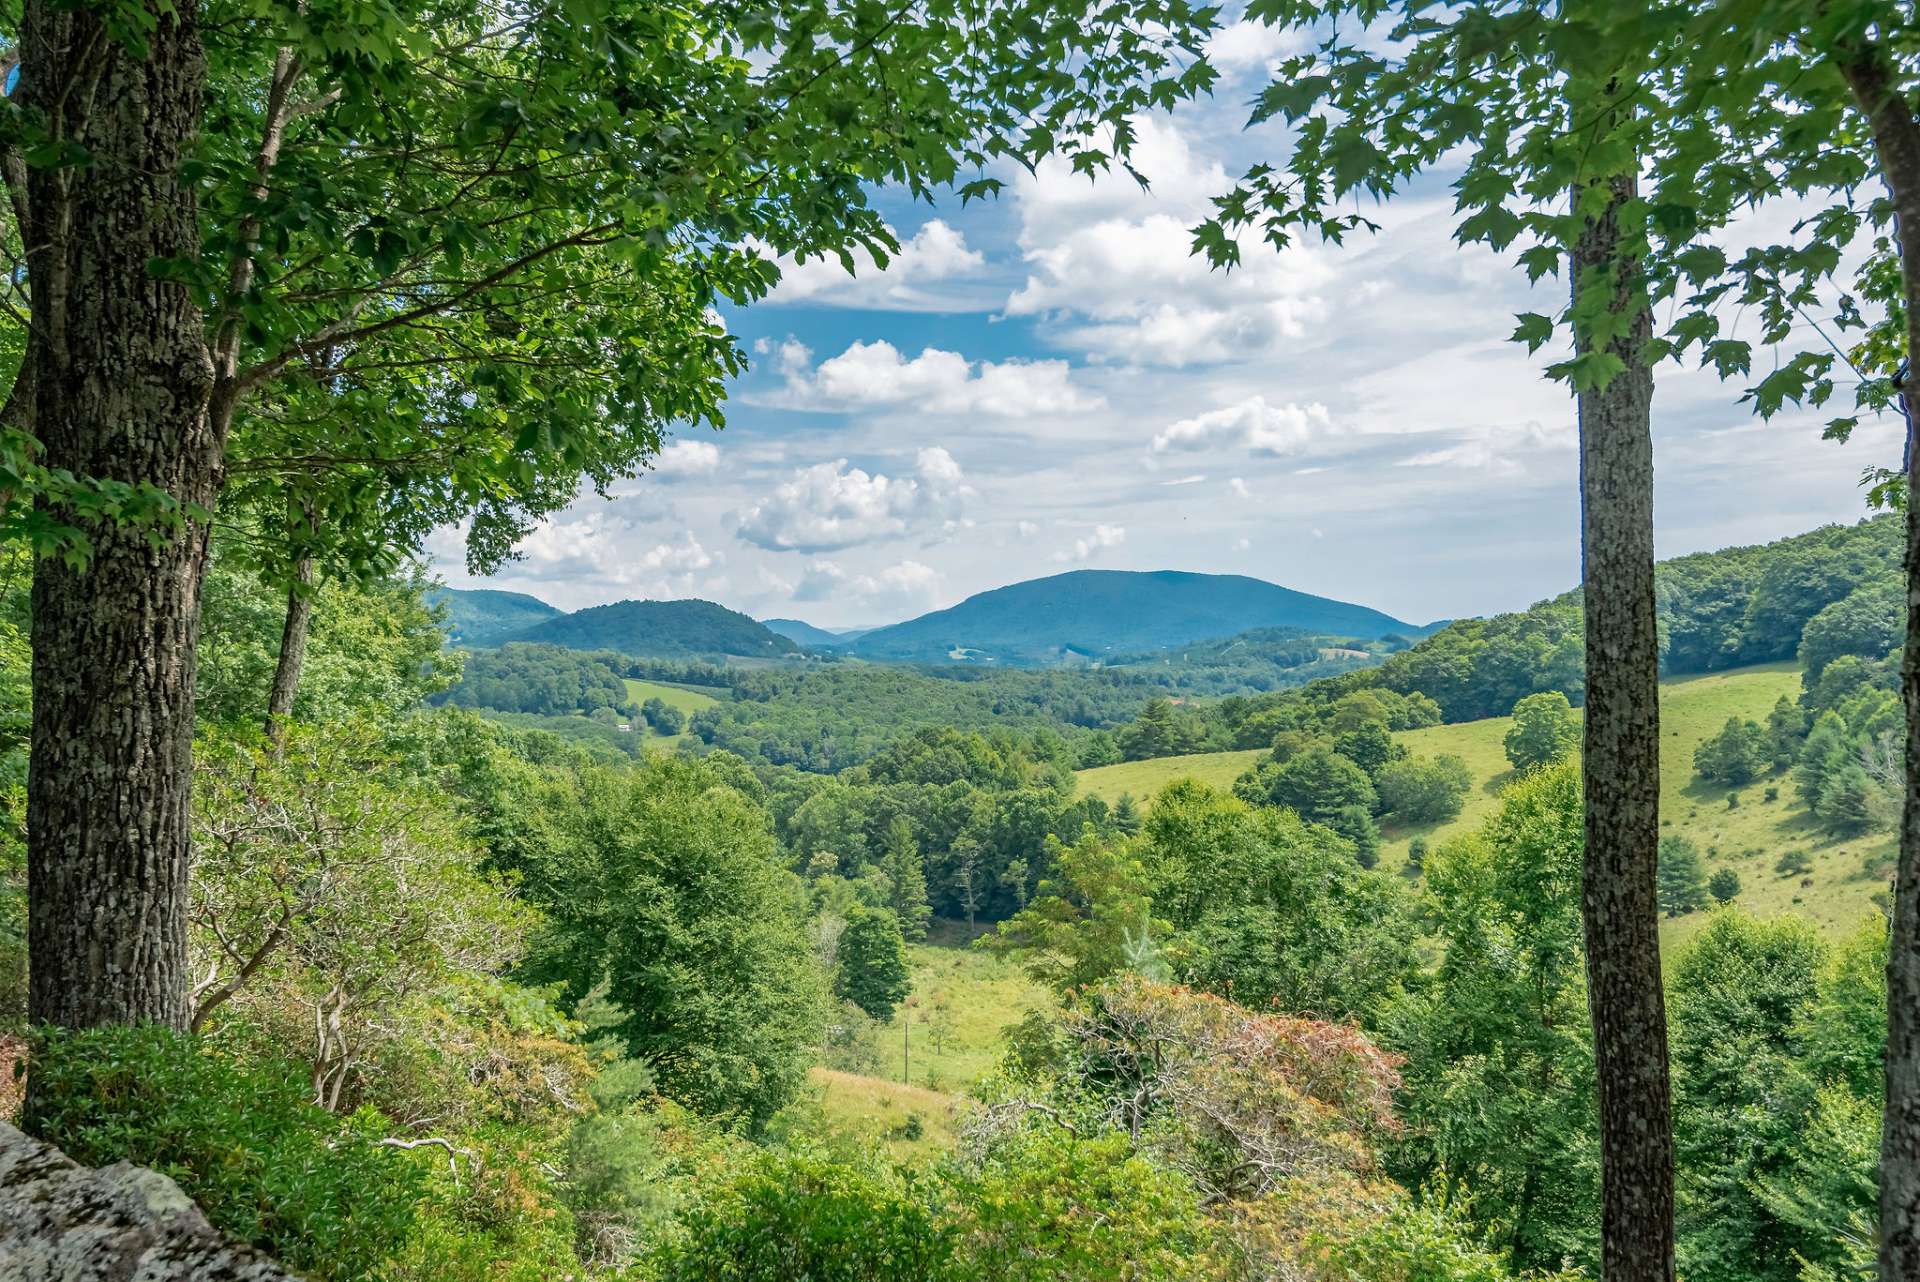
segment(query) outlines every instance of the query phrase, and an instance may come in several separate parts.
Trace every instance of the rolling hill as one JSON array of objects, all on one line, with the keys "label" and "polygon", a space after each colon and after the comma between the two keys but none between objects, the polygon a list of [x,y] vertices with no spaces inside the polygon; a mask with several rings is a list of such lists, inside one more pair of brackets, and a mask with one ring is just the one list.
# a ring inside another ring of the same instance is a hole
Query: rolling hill
[{"label": "rolling hill", "polygon": [[[1828,933],[1843,933],[1873,910],[1873,895],[1885,886],[1882,869],[1896,842],[1883,831],[1843,839],[1824,834],[1797,803],[1788,773],[1776,772],[1741,789],[1705,783],[1692,776],[1693,751],[1733,715],[1762,721],[1776,699],[1799,691],[1798,666],[1783,662],[1667,679],[1662,686],[1661,806],[1664,831],[1690,836],[1701,849],[1709,872],[1728,866],[1738,874],[1743,887],[1738,903],[1760,916],[1784,914],[1806,917]],[[1461,816],[1447,823],[1417,826],[1383,823],[1382,869],[1404,870],[1408,846],[1416,836],[1435,844],[1473,830],[1498,808],[1500,791],[1512,777],[1502,743],[1511,718],[1496,717],[1397,733],[1394,737],[1416,755],[1455,754],[1465,761],[1476,779]],[[1112,802],[1126,792],[1142,803],[1176,778],[1191,777],[1224,789],[1266,754],[1263,749],[1164,757],[1078,771],[1080,790]],[[1788,848],[1805,851],[1814,871],[1804,878],[1782,876],[1773,865]],[[1697,913],[1663,922],[1663,939],[1672,944],[1689,937],[1706,919]]]},{"label": "rolling hill", "polygon": [[428,602],[445,607],[451,642],[457,645],[480,648],[493,647],[516,637],[520,632],[561,615],[562,611],[530,595],[515,592],[484,589],[453,589],[437,588],[427,593]]},{"label": "rolling hill", "polygon": [[799,645],[746,616],[711,602],[696,600],[662,601],[626,600],[554,617],[514,636],[514,640],[554,644],[578,650],[609,650],[632,656],[691,658],[705,656],[727,656],[773,658],[799,653]]},{"label": "rolling hill", "polygon": [[975,595],[955,606],[868,633],[846,647],[850,653],[868,660],[936,663],[963,662],[1031,666],[1095,662],[1263,628],[1296,628],[1310,633],[1371,640],[1392,634],[1419,636],[1427,630],[1366,607],[1315,596],[1249,577],[1169,571],[1146,572],[1083,570],[1015,584]]}]

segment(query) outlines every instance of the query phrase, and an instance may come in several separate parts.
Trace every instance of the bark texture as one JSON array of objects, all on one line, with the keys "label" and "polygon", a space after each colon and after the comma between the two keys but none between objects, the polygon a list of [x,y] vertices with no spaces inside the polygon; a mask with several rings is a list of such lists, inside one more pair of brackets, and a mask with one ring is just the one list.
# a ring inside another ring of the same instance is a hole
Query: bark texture
[{"label": "bark texture", "polygon": [[292,1277],[272,1260],[219,1234],[173,1181],[162,1174],[123,1163],[96,1170],[81,1167],[50,1146],[30,1138],[5,1123],[0,1123],[0,1279],[28,1282],[242,1282],[291,1282]]},{"label": "bark texture", "polygon": [[[1888,965],[1888,1038],[1885,1061],[1886,1091],[1881,1154],[1879,1276],[1887,1282],[1920,1281],[1920,794],[1920,650],[1911,641],[1920,635],[1920,492],[1920,443],[1914,428],[1920,421],[1920,400],[1911,374],[1901,393],[1908,425],[1907,454],[1908,502],[1906,511],[1907,637],[1901,672],[1906,722],[1906,775]],[[1841,68],[1871,125],[1881,170],[1897,211],[1908,332],[1906,346],[1910,361],[1920,350],[1920,130],[1885,52],[1873,46],[1844,51]]]},{"label": "bark texture", "polygon": [[1656,904],[1659,756],[1658,663],[1653,542],[1652,373],[1637,354],[1651,334],[1652,319],[1637,281],[1638,265],[1624,256],[1617,214],[1636,193],[1631,178],[1612,180],[1607,211],[1583,231],[1573,255],[1573,281],[1611,265],[1620,288],[1615,310],[1632,309],[1629,330],[1609,345],[1627,367],[1603,388],[1579,394],[1586,683],[1583,749],[1585,855],[1582,906],[1597,1073],[1602,1171],[1602,1275],[1606,1282],[1671,1282],[1674,1277],[1674,1181],[1668,1055]]},{"label": "bark texture", "polygon": [[[144,1021],[186,1026],[186,920],[195,641],[207,535],[203,526],[137,528],[65,510],[55,514],[84,531],[92,545],[84,566],[46,559],[37,566],[32,601],[34,710],[28,807],[32,1019],[70,1027]],[[20,99],[58,142],[84,149],[88,162],[28,173],[34,415],[47,465],[84,477],[156,485],[184,503],[210,506],[218,485],[219,445],[206,413],[213,374],[199,311],[188,288],[156,279],[149,260],[190,258],[199,252],[195,200],[179,179],[179,161],[198,127],[206,69],[193,3],[159,6],[144,50],[134,51],[108,34],[93,7],[30,0],[23,22]]]}]

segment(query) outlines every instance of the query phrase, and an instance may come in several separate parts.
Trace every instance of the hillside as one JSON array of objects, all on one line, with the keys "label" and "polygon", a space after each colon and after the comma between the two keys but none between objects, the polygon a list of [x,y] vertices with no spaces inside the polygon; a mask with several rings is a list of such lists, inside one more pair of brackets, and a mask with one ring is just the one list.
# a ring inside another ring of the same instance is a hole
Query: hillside
[{"label": "hillside", "polygon": [[[1894,846],[1891,833],[1832,839],[1821,833],[1795,801],[1790,780],[1783,771],[1738,789],[1702,784],[1692,777],[1693,751],[1734,715],[1763,721],[1776,699],[1800,691],[1797,666],[1771,663],[1711,674],[1669,678],[1662,686],[1662,830],[1688,836],[1699,845],[1710,872],[1728,866],[1741,877],[1741,905],[1761,916],[1789,913],[1808,917],[1828,932],[1841,933],[1872,910],[1872,897],[1885,883],[1866,868]],[[1447,823],[1420,827],[1383,824],[1382,867],[1404,871],[1407,848],[1416,835],[1433,845],[1472,830],[1498,808],[1500,790],[1511,776],[1503,745],[1511,717],[1496,717],[1397,733],[1395,738],[1417,756],[1451,753],[1465,760],[1476,780],[1460,817]],[[1255,750],[1210,753],[1124,763],[1077,772],[1080,789],[1112,803],[1124,792],[1143,802],[1175,778],[1191,777],[1224,789],[1265,754]],[[1774,863],[1788,849],[1806,850],[1813,865],[1809,886],[1774,871]],[[1671,943],[1689,937],[1706,920],[1701,913],[1666,922],[1665,935]],[[1777,789],[1774,801],[1765,800],[1767,788]],[[1727,805],[1732,793],[1740,794],[1737,806]]]},{"label": "hillside", "polygon": [[798,653],[800,647],[787,637],[777,635],[747,616],[705,600],[645,601],[629,600],[585,609],[548,620],[518,635],[515,640],[553,644],[576,650],[609,650],[632,656],[686,658],[717,655],[769,658]]},{"label": "hillside", "polygon": [[459,589],[437,588],[425,594],[429,603],[442,606],[446,611],[449,636],[452,644],[480,648],[495,646],[564,612],[528,594],[488,589]]},{"label": "hillside", "polygon": [[1369,608],[1303,593],[1249,577],[1166,571],[1143,572],[1084,570],[1019,583],[975,595],[953,607],[871,632],[853,642],[849,652],[866,659],[931,663],[962,662],[1033,666],[1093,662],[1266,628],[1292,628],[1333,637],[1375,639],[1392,634],[1416,636],[1424,630]]},{"label": "hillside", "polygon": [[816,648],[833,648],[844,647],[848,642],[847,638],[797,619],[774,618],[759,621],[769,630],[804,646]]}]

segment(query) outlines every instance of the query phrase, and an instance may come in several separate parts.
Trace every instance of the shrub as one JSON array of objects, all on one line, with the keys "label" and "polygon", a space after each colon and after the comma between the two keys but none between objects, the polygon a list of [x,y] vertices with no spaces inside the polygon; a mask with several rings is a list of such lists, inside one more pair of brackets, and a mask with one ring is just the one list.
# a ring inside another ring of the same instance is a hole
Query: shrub
[{"label": "shrub", "polygon": [[82,1032],[48,1031],[39,1041],[32,1058],[32,1112],[25,1127],[85,1165],[98,1166],[125,1160],[172,1177],[217,1228],[274,1256],[289,1267],[317,1279],[359,1279],[371,1274],[397,1251],[411,1228],[423,1185],[419,1162],[405,1155],[377,1147],[377,1116],[339,1119],[313,1106],[304,1076],[289,1063],[242,1066],[207,1049],[198,1039],[153,1026]]},{"label": "shrub", "polygon": [[1701,779],[1731,785],[1742,785],[1750,782],[1772,764],[1771,750],[1766,731],[1754,721],[1731,717],[1718,733],[1701,744],[1694,754],[1694,771]]},{"label": "shrub", "polygon": [[1708,888],[1716,902],[1723,904],[1728,903],[1737,898],[1741,890],[1741,884],[1737,873],[1729,868],[1723,868],[1716,871],[1709,880]]},{"label": "shrub", "polygon": [[1776,786],[1769,786],[1764,789],[1763,800],[1768,803],[1772,803],[1777,802],[1779,795],[1779,788]]},{"label": "shrub", "polygon": [[938,1223],[934,1209],[911,1184],[886,1179],[859,1168],[807,1153],[780,1155],[768,1153],[752,1161],[736,1176],[681,1213],[681,1232],[663,1243],[652,1260],[658,1282],[790,1282],[801,1277],[816,1282],[916,1282],[945,1277],[953,1252],[951,1233]]}]

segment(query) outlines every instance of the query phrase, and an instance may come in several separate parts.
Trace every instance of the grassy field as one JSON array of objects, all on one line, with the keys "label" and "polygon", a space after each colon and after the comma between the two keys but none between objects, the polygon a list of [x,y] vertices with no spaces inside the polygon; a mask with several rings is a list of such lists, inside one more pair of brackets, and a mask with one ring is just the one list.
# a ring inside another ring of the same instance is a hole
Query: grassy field
[{"label": "grassy field", "polygon": [[[636,705],[656,697],[690,717],[695,713],[720,701],[714,695],[703,688],[629,678],[624,681],[630,698]],[[676,747],[685,736],[684,734],[665,736],[656,734],[642,723],[636,723],[634,733],[644,733],[649,745],[669,749]]]},{"label": "grassy field", "polygon": [[[1890,832],[1849,839],[1826,838],[1794,802],[1791,781],[1782,773],[1737,790],[1695,782],[1691,761],[1698,746],[1736,715],[1762,722],[1780,695],[1798,696],[1799,676],[1794,664],[1776,664],[1671,680],[1663,687],[1662,806],[1664,829],[1691,837],[1702,850],[1709,873],[1723,866],[1734,868],[1742,881],[1741,905],[1762,916],[1789,912],[1810,918],[1830,933],[1847,930],[1872,910],[1872,896],[1885,882],[1867,868],[1889,857],[1896,843]],[[1434,844],[1472,830],[1498,808],[1500,791],[1512,777],[1503,749],[1510,718],[1503,717],[1400,733],[1396,737],[1416,755],[1453,754],[1465,759],[1477,780],[1459,819],[1440,825],[1383,827],[1382,869],[1404,873],[1407,847],[1416,835]],[[1080,772],[1081,787],[1110,801],[1127,791],[1143,802],[1173,779],[1189,776],[1225,788],[1263,754],[1256,751],[1219,753],[1127,763]],[[1805,850],[1814,868],[1808,877],[1781,877],[1773,865],[1787,849]],[[1667,923],[1668,942],[1683,941],[1705,921],[1701,913]],[[1765,799],[1768,788],[1777,790],[1773,802]]]},{"label": "grassy field", "polygon": [[[969,1086],[994,1068],[1002,1053],[1002,1031],[1030,1011],[1052,1006],[1053,997],[1012,963],[972,949],[963,925],[936,921],[928,942],[910,947],[913,990],[890,1024],[874,1034],[880,1068],[873,1077],[816,1068],[812,1076],[823,1124],[837,1136],[881,1144],[894,1158],[942,1152],[951,1142],[954,1119]],[[921,1137],[911,1140],[906,1133],[908,1115],[920,1117]],[[908,1081],[901,1081],[904,1040]]]},{"label": "grassy field", "polygon": [[1175,779],[1192,777],[1217,788],[1230,789],[1234,781],[1264,755],[1264,749],[1210,753],[1128,762],[1078,771],[1077,777],[1081,791],[1112,803],[1126,793],[1142,804]]}]

